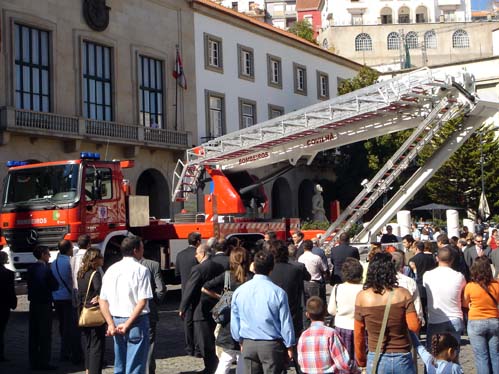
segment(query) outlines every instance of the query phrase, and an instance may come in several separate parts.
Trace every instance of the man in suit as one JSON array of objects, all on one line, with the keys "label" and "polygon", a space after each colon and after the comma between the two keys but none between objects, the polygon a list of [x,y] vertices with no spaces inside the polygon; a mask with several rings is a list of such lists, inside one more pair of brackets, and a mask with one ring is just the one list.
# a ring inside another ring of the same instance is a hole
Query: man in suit
[{"label": "man in suit", "polygon": [[149,343],[148,362],[146,366],[148,371],[147,374],[155,374],[156,364],[155,365],[154,350],[155,344],[156,328],[159,318],[158,309],[162,302],[166,294],[166,288],[161,275],[160,268],[160,264],[156,261],[149,259],[143,258],[138,261],[149,270],[151,277],[150,281],[151,283],[151,288],[154,296],[152,300],[149,300],[149,307],[150,311],[149,316]]},{"label": "man in suit", "polygon": [[[282,241],[274,241],[270,243],[270,251],[274,257],[274,267],[269,276],[271,280],[285,291],[288,297],[289,306],[295,332],[295,336],[300,336],[303,329],[303,310],[304,280],[310,280],[310,275],[307,271],[304,264],[297,262],[293,264],[288,261],[288,249]],[[294,348],[294,362],[297,363],[296,345]],[[301,373],[300,368],[296,366],[297,373]]]},{"label": "man in suit", "polygon": [[292,235],[292,239],[297,248],[296,255],[297,260],[303,253],[304,251],[303,245],[304,239],[304,235],[302,231],[296,230]]},{"label": "man in suit", "polygon": [[[195,257],[196,249],[201,243],[201,234],[198,232],[191,232],[188,236],[188,242],[189,246],[177,254],[176,260],[175,271],[176,278],[180,277],[182,294],[183,294],[193,266],[197,264],[196,258]],[[184,312],[184,325],[185,349],[187,354],[193,356],[199,355],[194,344],[193,312],[190,307]]]},{"label": "man in suit", "polygon": [[0,250],[0,295],[2,295],[2,303],[0,303],[0,362],[7,361],[4,350],[4,335],[9,317],[10,313],[10,309],[15,309],[17,306],[17,299],[15,291],[15,273],[8,269],[6,269],[4,265],[8,263],[8,256],[6,252]]},{"label": "man in suit", "polygon": [[197,247],[195,256],[199,264],[193,267],[188,281],[182,294],[182,300],[179,309],[180,318],[184,318],[186,310],[191,306],[193,311],[194,337],[196,346],[198,346],[205,365],[204,374],[214,374],[218,364],[218,359],[215,352],[215,342],[214,331],[216,325],[212,317],[211,311],[217,301],[213,298],[201,292],[203,285],[224,271],[223,266],[211,260],[208,254],[209,248],[206,244],[201,244]]},{"label": "man in suit", "polygon": [[464,259],[467,266],[469,270],[476,258],[484,256],[489,257],[492,250],[485,244],[484,239],[482,234],[476,234],[474,238],[474,245],[469,247],[465,249],[464,253]]},{"label": "man in suit", "polygon": [[331,282],[333,285],[343,283],[341,276],[341,269],[344,262],[347,257],[352,257],[359,260],[360,258],[358,249],[349,245],[349,241],[350,239],[347,233],[342,233],[339,238],[339,245],[331,249],[331,260],[333,267],[333,274],[331,278]]},{"label": "man in suit", "polygon": [[214,253],[211,257],[212,261],[213,261],[223,266],[225,270],[229,270],[229,257],[225,253],[226,242],[224,240],[223,242],[219,242],[215,243],[213,247],[214,249]]}]

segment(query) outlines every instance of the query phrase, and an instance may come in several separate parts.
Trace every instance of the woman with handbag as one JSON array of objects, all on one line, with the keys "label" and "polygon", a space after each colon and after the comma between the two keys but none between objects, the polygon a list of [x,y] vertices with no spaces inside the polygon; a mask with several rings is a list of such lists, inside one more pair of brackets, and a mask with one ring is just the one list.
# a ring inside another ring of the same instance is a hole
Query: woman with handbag
[{"label": "woman with handbag", "polygon": [[[223,292],[233,292],[248,279],[248,266],[247,251],[241,247],[232,248],[229,258],[229,266],[230,270],[223,273],[211,280],[205,283],[202,292],[213,298],[220,299]],[[225,374],[229,373],[233,359],[237,360],[236,374],[244,374],[244,366],[243,361],[240,357],[240,348],[239,343],[235,341],[232,337],[230,329],[230,311],[229,309],[226,319],[221,325],[216,341],[216,345],[222,349],[222,353],[219,358],[219,363],[215,374]]]},{"label": "woman with handbag", "polygon": [[[412,295],[405,289],[397,286],[397,272],[390,253],[378,253],[370,260],[368,268],[366,282],[356,298],[354,317],[354,336],[355,356],[359,367],[367,367],[367,373],[400,374],[415,374],[416,370],[411,351],[411,342],[407,330],[415,332],[419,331],[420,323],[414,305]],[[366,359],[365,338],[366,328],[368,332],[368,353]],[[379,316],[383,316],[382,321]]]},{"label": "woman with handbag", "polygon": [[469,307],[467,331],[474,355],[477,374],[499,374],[499,282],[493,278],[490,262],[486,255],[477,258],[473,263],[470,270],[471,281],[465,286],[464,293],[463,307]]},{"label": "woman with handbag", "polygon": [[83,348],[85,356],[85,366],[87,374],[100,374],[102,371],[106,328],[103,317],[99,321],[99,312],[98,308],[99,302],[99,295],[102,283],[102,277],[100,269],[103,265],[104,259],[99,249],[89,248],[82,259],[82,263],[77,275],[78,281],[78,291],[80,303],[80,315],[79,324],[83,332],[84,340],[84,344]]}]

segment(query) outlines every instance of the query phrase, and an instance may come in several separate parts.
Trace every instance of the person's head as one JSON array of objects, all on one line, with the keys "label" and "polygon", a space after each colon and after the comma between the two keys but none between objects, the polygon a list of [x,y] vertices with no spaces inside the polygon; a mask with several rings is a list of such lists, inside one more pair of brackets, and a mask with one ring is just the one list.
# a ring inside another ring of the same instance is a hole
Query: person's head
[{"label": "person's head", "polygon": [[295,259],[297,250],[297,246],[294,244],[289,244],[287,248],[288,248],[288,258]]},{"label": "person's head", "polygon": [[425,251],[425,243],[422,241],[417,241],[415,244],[416,251],[419,253],[421,253]]},{"label": "person's head", "polygon": [[274,266],[274,258],[272,254],[268,251],[261,250],[256,253],[254,257],[254,265],[255,273],[258,274],[265,275],[269,275],[272,270]]},{"label": "person's head", "polygon": [[395,268],[398,272],[402,272],[405,264],[404,258],[404,254],[398,250],[391,253],[393,260]]},{"label": "person's head", "polygon": [[64,239],[60,241],[59,240],[58,247],[59,253],[63,255],[72,256],[73,254],[73,245],[71,241]]},{"label": "person's head", "polygon": [[310,240],[304,240],[303,243],[303,247],[304,251],[312,251],[312,250],[314,246],[312,241]]},{"label": "person's head", "polygon": [[469,230],[467,226],[463,226],[463,231],[466,235],[469,231]]},{"label": "person's head", "polygon": [[48,247],[44,246],[38,246],[33,250],[33,254],[36,259],[43,262],[48,263],[50,258],[50,252]]},{"label": "person's head", "polygon": [[410,249],[413,245],[415,241],[412,235],[405,235],[402,239],[402,244],[406,250]]},{"label": "person's head", "polygon": [[447,333],[443,333],[441,334],[436,334],[432,336],[431,347],[431,353],[434,358],[451,362],[457,362],[458,353],[459,349],[459,343],[451,334]]},{"label": "person's head", "polygon": [[498,230],[497,229],[493,229],[491,232],[491,236],[497,236],[498,234]]},{"label": "person's head", "polygon": [[475,259],[470,269],[470,277],[471,281],[480,284],[483,288],[487,288],[492,281],[493,280],[493,276],[490,264],[490,260],[486,256],[482,256]]},{"label": "person's head", "polygon": [[268,242],[270,242],[276,240],[277,240],[277,236],[275,232],[269,230],[264,233],[264,240]]},{"label": "person's head", "polygon": [[448,236],[446,234],[442,234],[438,236],[437,241],[437,247],[440,248],[446,246],[448,246],[450,243]]},{"label": "person's head", "polygon": [[199,264],[200,263],[202,262],[208,257],[210,249],[207,244],[201,244],[197,246],[195,254],[195,257]]},{"label": "person's head", "polygon": [[341,233],[339,237],[339,243],[342,244],[349,244],[350,239],[348,233]]},{"label": "person's head", "polygon": [[297,230],[292,234],[293,243],[294,242],[296,244],[300,243],[303,239],[304,238],[304,234],[301,231]]},{"label": "person's head", "polygon": [[196,247],[201,243],[202,237],[200,233],[198,232],[190,232],[188,236],[188,244],[192,246]]},{"label": "person's head", "polygon": [[443,246],[438,249],[438,255],[437,253],[439,267],[440,266],[451,266],[454,261],[454,253],[449,246]]},{"label": "person's head", "polygon": [[382,252],[382,248],[380,243],[378,242],[373,242],[369,244],[371,245],[371,247],[367,257],[367,262],[370,262],[375,255]]},{"label": "person's head", "polygon": [[1,251],[0,249],[0,265],[4,265],[9,263],[9,260],[8,255],[5,251]]},{"label": "person's head", "polygon": [[369,262],[366,280],[363,287],[365,289],[372,288],[375,293],[381,294],[386,290],[390,290],[398,285],[397,278],[397,272],[390,253],[383,252],[375,254],[373,258]]},{"label": "person's head", "polygon": [[388,234],[392,234],[393,229],[391,225],[387,225],[386,228],[387,235]]},{"label": "person's head", "polygon": [[86,249],[89,248],[91,241],[91,239],[89,235],[87,234],[83,234],[79,236],[77,241],[78,247],[78,248],[82,249]]},{"label": "person's head", "polygon": [[230,270],[234,275],[238,282],[243,283],[246,279],[247,275],[248,263],[248,259],[247,252],[244,248],[240,247],[235,247],[231,252],[229,258],[229,262]]},{"label": "person's head", "polygon": [[459,239],[457,243],[457,247],[462,250],[467,246],[467,242],[466,239],[460,238],[462,239]]},{"label": "person's head", "polygon": [[215,253],[216,252],[218,251],[215,247],[216,244],[218,244],[218,239],[216,237],[212,237],[208,239],[206,243],[210,249],[213,249]]},{"label": "person's head", "polygon": [[273,255],[275,263],[287,263],[289,257],[288,253],[288,249],[283,241],[275,240],[270,243],[269,249]]},{"label": "person's head", "polygon": [[348,256],[345,260],[341,268],[341,272],[342,280],[345,282],[358,284],[362,282],[363,272],[363,268],[361,264],[357,259]]},{"label": "person's head", "polygon": [[484,247],[483,242],[483,236],[480,234],[476,234],[474,238],[474,242],[476,247],[482,248]]},{"label": "person's head", "polygon": [[324,320],[325,310],[324,303],[320,297],[316,296],[312,296],[307,300],[306,307],[306,316],[312,321],[322,321]]},{"label": "person's head", "polygon": [[142,241],[140,237],[136,236],[128,236],[124,238],[121,244],[121,252],[124,257],[133,257],[137,259],[141,259],[143,257],[144,249]]},{"label": "person's head", "polygon": [[83,256],[81,265],[77,275],[78,278],[83,278],[86,272],[90,270],[96,270],[101,267],[102,267],[104,262],[104,258],[101,253],[99,249],[95,248],[88,248]]},{"label": "person's head", "polygon": [[212,246],[210,246],[209,243],[206,243],[207,246],[211,249],[213,253],[218,253],[223,252],[225,255],[225,246],[223,242],[218,242],[218,241]]}]

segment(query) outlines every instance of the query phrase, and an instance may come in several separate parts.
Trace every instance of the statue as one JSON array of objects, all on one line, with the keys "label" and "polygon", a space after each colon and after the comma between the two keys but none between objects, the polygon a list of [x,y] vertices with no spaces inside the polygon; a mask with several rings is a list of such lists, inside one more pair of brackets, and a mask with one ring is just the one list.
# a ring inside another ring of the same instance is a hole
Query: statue
[{"label": "statue", "polygon": [[325,214],[324,203],[322,195],[323,190],[321,185],[317,184],[315,187],[315,193],[312,199],[312,207],[313,221],[324,222],[328,222],[328,219],[327,219]]}]

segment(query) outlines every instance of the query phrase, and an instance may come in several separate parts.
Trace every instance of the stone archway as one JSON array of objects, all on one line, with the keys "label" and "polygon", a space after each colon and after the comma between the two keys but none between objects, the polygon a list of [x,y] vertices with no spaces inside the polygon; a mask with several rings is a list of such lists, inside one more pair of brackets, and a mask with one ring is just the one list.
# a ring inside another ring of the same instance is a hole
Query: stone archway
[{"label": "stone archway", "polygon": [[145,195],[149,196],[149,215],[158,218],[168,218],[170,215],[170,196],[168,184],[162,173],[155,169],[147,169],[141,173],[137,181],[136,192],[137,195]]},{"label": "stone archway", "polygon": [[272,217],[276,219],[292,217],[293,213],[292,212],[293,204],[290,202],[292,201],[290,185],[286,179],[280,176],[274,183],[272,187],[271,197],[272,213]]},{"label": "stone archway", "polygon": [[299,217],[304,220],[308,219],[312,220],[312,198],[314,194],[314,183],[308,179],[304,179],[299,186],[298,197]]}]

